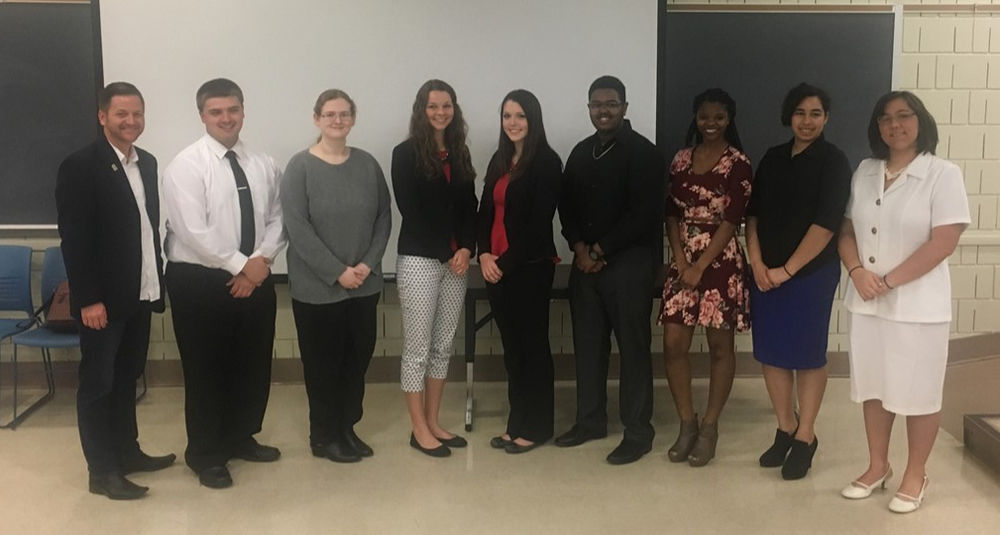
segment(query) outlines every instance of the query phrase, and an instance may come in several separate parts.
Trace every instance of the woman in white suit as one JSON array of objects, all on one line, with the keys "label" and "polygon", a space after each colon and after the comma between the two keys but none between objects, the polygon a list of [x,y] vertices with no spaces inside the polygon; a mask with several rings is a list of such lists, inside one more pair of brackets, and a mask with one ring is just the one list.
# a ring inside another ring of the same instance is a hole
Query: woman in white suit
[{"label": "woman in white suit", "polygon": [[869,143],[874,157],[861,162],[852,179],[852,191],[839,241],[839,253],[851,279],[844,305],[851,313],[850,340],[851,398],[862,403],[870,458],[868,469],[842,491],[844,497],[854,499],[866,498],[893,475],[887,456],[892,423],[897,414],[906,416],[908,460],[897,492],[888,507],[899,514],[915,511],[921,504],[928,484],[925,466],[936,437],[939,422],[951,316],[950,279],[947,260],[971,218],[960,167],[934,155],[938,137],[935,121],[915,94],[896,90],[881,97],[874,107],[868,130]]}]

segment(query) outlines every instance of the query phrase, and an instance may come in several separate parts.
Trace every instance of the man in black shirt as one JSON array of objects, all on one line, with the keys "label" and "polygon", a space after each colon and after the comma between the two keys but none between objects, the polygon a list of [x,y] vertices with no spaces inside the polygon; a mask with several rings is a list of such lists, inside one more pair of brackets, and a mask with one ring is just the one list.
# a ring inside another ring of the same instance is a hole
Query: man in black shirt
[{"label": "man in black shirt", "polygon": [[623,442],[606,458],[611,465],[634,462],[650,451],[654,432],[650,422],[653,399],[650,345],[651,292],[662,248],[662,219],[665,167],[662,157],[651,142],[633,130],[625,116],[627,109],[624,84],[614,76],[601,76],[590,85],[588,108],[596,133],[577,144],[566,162],[559,208],[562,232],[575,254],[569,285],[577,377],[577,413],[574,427],[556,439],[556,446],[575,446],[607,435],[606,392],[611,332],[615,334],[621,356],[620,375],[620,416],[625,428]]}]

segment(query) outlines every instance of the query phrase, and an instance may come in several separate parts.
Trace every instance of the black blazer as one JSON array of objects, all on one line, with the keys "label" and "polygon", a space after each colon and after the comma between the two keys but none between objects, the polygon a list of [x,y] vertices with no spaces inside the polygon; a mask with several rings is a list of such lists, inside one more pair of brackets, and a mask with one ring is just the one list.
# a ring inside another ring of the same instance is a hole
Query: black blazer
[{"label": "black blazer", "polygon": [[[537,153],[523,175],[509,182],[506,192],[504,211],[504,224],[509,248],[497,259],[498,268],[505,273],[527,263],[539,261],[551,261],[556,255],[552,224],[559,197],[562,168],[560,157],[550,148]],[[479,208],[477,226],[479,253],[491,252],[491,230],[494,218],[494,207],[493,194],[498,177],[489,177],[484,186]],[[490,168],[497,164],[498,153],[494,153],[490,163]]]},{"label": "black blazer", "polygon": [[[110,321],[127,318],[138,308],[142,265],[140,215],[134,195],[116,153],[105,137],[101,138],[66,158],[59,167],[55,192],[61,245],[70,286],[72,314],[79,319],[81,307],[103,302]],[[151,154],[137,147],[138,163],[146,198],[145,208],[151,223],[161,298],[153,304],[153,311],[164,311],[164,287],[159,228],[160,219],[156,160]]]},{"label": "black blazer", "polygon": [[395,147],[392,154],[391,172],[395,201],[402,217],[397,249],[398,254],[433,258],[446,263],[454,254],[450,245],[453,236],[459,248],[467,248],[475,256],[475,222],[477,202],[473,180],[453,174],[450,183],[443,174],[428,178],[418,169],[416,149],[412,140],[408,139]]}]

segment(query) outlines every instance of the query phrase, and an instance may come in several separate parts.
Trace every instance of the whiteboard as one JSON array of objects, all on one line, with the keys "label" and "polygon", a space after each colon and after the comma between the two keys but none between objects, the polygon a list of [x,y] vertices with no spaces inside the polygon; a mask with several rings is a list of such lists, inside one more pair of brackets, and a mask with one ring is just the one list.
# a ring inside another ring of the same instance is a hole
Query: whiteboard
[{"label": "whiteboard", "polygon": [[[576,142],[593,133],[586,107],[588,86],[598,75],[613,74],[625,82],[633,128],[652,140],[655,126],[657,1],[633,0],[567,2],[554,0],[425,0],[419,1],[359,0],[103,0],[100,5],[105,82],[124,80],[137,84],[146,99],[146,130],[138,144],[158,157],[161,169],[183,148],[205,133],[195,106],[195,91],[206,80],[223,76],[238,82],[245,94],[246,119],[241,137],[248,145],[274,156],[282,167],[293,154],[308,147],[318,135],[312,121],[312,107],[320,91],[335,87],[347,91],[357,103],[359,115],[348,142],[373,154],[389,177],[391,149],[406,137],[413,100],[419,86],[429,78],[441,78],[453,86],[470,128],[468,141],[478,174],[477,195],[481,190],[486,163],[498,144],[500,99],[511,89],[530,89],[541,101],[549,142],[564,160]],[[393,208],[393,231],[383,262],[384,272],[394,272],[400,214]],[[566,242],[557,234],[556,243],[563,261],[571,259]],[[284,270],[283,257],[275,272]]]}]

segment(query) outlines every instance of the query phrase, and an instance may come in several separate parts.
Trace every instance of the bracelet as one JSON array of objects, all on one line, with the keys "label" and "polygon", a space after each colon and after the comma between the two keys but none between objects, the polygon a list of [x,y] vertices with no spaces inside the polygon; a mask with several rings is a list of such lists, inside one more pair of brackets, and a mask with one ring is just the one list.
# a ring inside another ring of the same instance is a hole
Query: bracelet
[{"label": "bracelet", "polygon": [[858,265],[848,270],[848,277],[850,278],[854,270],[859,269],[863,267],[862,265]]},{"label": "bracelet", "polygon": [[789,277],[793,277],[793,274],[789,271],[785,265],[782,265],[782,268]]},{"label": "bracelet", "polygon": [[887,274],[886,274],[882,276],[882,281],[886,287],[890,290],[894,289],[894,287],[890,285],[887,281]]}]

